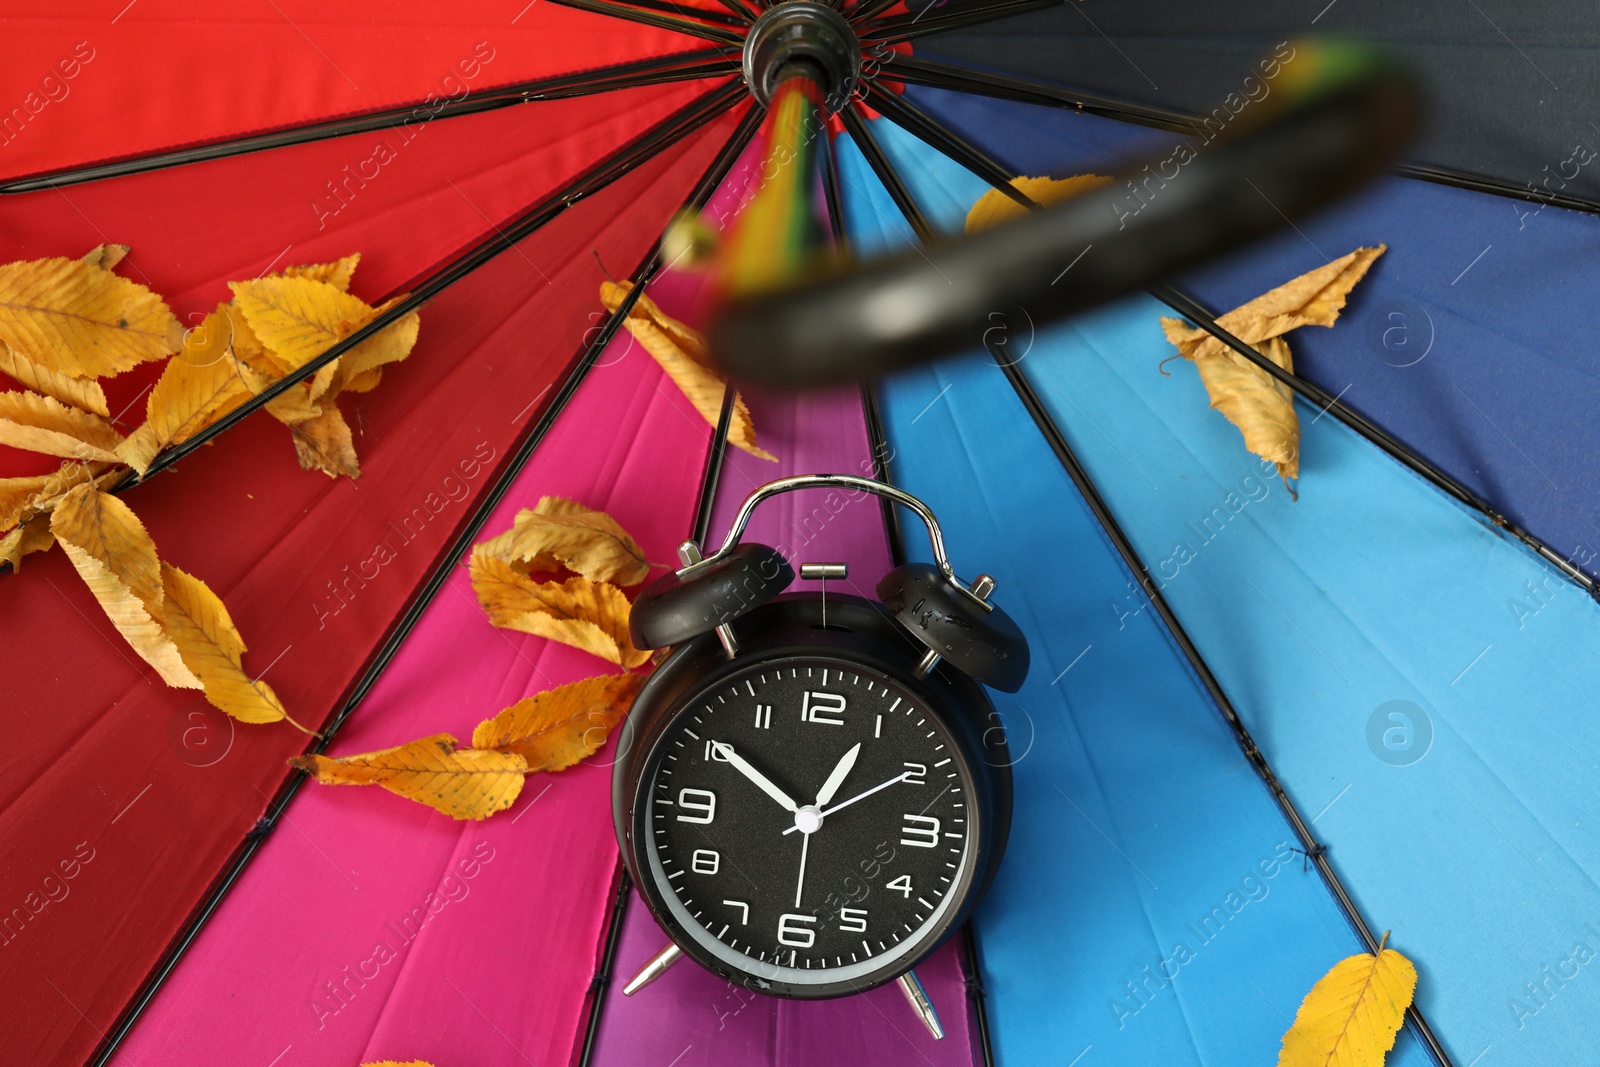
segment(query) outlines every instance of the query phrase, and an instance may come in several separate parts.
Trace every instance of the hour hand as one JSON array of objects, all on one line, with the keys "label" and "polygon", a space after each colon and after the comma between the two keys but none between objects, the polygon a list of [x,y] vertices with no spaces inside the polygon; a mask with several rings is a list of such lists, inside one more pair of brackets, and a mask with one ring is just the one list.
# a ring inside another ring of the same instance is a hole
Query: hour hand
[{"label": "hour hand", "polygon": [[857,742],[851,749],[847,751],[825,781],[817,795],[815,803],[819,809],[827,806],[832,800],[855,764],[861,749],[861,743]]},{"label": "hour hand", "polygon": [[731,745],[724,742],[713,742],[714,749],[736,769],[786,810],[792,813],[798,809],[798,804],[780,788],[742,757],[735,752]]}]

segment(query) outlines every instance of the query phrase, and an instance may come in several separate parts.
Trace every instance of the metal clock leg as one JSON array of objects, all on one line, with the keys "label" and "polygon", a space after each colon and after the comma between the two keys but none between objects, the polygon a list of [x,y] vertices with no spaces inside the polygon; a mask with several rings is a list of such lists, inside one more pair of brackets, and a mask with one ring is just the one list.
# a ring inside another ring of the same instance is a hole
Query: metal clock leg
[{"label": "metal clock leg", "polygon": [[935,1039],[943,1039],[944,1032],[936,1011],[914,971],[909,971],[897,980],[899,987],[928,1030]]},{"label": "metal clock leg", "polygon": [[627,984],[623,990],[624,996],[630,996],[660,977],[682,958],[682,950],[675,944],[670,944],[648,961],[644,966]]}]

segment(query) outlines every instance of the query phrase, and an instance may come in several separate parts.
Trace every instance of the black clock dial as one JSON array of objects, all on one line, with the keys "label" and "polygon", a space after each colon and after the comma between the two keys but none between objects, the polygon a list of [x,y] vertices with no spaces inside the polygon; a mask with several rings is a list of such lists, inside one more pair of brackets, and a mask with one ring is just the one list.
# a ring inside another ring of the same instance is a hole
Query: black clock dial
[{"label": "black clock dial", "polygon": [[728,966],[799,986],[864,979],[916,954],[970,885],[976,817],[970,772],[946,726],[911,690],[881,673],[837,658],[797,657],[764,661],[725,676],[687,701],[659,741],[642,787],[641,849],[664,904],[701,947]]}]

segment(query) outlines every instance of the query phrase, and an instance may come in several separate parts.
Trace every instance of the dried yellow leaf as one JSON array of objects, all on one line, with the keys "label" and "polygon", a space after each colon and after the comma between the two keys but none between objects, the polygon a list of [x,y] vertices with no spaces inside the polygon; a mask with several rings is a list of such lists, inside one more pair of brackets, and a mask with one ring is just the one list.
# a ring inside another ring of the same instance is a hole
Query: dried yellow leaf
[{"label": "dried yellow leaf", "polygon": [[165,596],[161,616],[164,628],[177,647],[184,664],[201,682],[208,702],[235,718],[248,723],[267,723],[287,718],[285,709],[270,686],[264,681],[251,679],[242,666],[242,656],[247,647],[222,602],[204,582],[166,563],[160,564]]},{"label": "dried yellow leaf", "polygon": [[336,406],[330,402],[319,416],[291,425],[296,452],[301,468],[307,470],[320,470],[332,477],[343,476],[354,479],[360,476],[359,461],[354,449],[351,430]]},{"label": "dried yellow leaf", "polygon": [[[411,312],[356,346],[338,360],[336,373],[330,376],[329,393],[336,394],[349,388],[348,382],[375,372],[385,365],[403,360],[409,356],[418,338],[420,322],[419,313]],[[372,317],[386,312],[402,298],[396,298],[372,310]],[[354,332],[355,324],[346,333]]]},{"label": "dried yellow leaf", "polygon": [[[646,295],[641,297],[624,322],[630,332],[652,356],[711,426],[717,426],[727,385],[711,368],[703,335],[664,313]],[[728,438],[729,444],[765,460],[776,461],[776,457],[757,446],[751,414],[742,397],[736,394]],[[632,287],[632,282],[617,283],[605,282],[601,286],[601,300],[608,312],[615,312]]]},{"label": "dried yellow leaf", "polygon": [[78,549],[100,562],[136,595],[154,617],[159,620],[164,597],[160,566],[153,541],[139,519],[120,498],[84,483],[64,495],[52,513],[51,526],[55,536],[65,544]]},{"label": "dried yellow leaf", "polygon": [[256,338],[290,370],[302,366],[370,319],[375,311],[362,301],[331,284],[308,277],[273,276],[250,281],[230,283],[236,303]]},{"label": "dried yellow leaf", "polygon": [[14,571],[20,570],[20,562],[23,557],[32,553],[47,550],[55,544],[54,536],[45,520],[37,520],[18,526],[0,539],[0,562],[9,564]]},{"label": "dried yellow leaf", "polygon": [[107,473],[107,465],[100,463],[85,464],[68,463],[45,475],[0,479],[0,529],[6,529],[19,522],[25,522],[42,512],[50,511],[68,491],[83,483],[98,478]]},{"label": "dried yellow leaf", "polygon": [[97,246],[81,258],[83,262],[99,267],[104,270],[111,271],[131,252],[131,247],[124,244],[102,244]]},{"label": "dried yellow leaf", "polygon": [[146,419],[117,450],[118,456],[142,475],[156,455],[164,448],[185,441],[246,401],[253,393],[227,350],[231,333],[227,317],[221,310],[212,313],[186,337],[183,350],[168,362],[146,401]]},{"label": "dried yellow leaf", "polygon": [[522,757],[513,753],[458,748],[457,740],[449,734],[437,734],[386,750],[336,758],[316,754],[291,758],[290,765],[312,774],[320,783],[332,785],[379,785],[401,796],[418,801],[456,819],[481,819],[511,806],[523,787],[527,766]]},{"label": "dried yellow leaf", "polygon": [[61,373],[77,377],[98,377],[115,374],[147,361],[164,357],[177,349],[182,330],[163,300],[145,287],[114,274],[100,266],[75,259],[57,258],[0,265],[0,339],[30,360]]},{"label": "dried yellow leaf", "polygon": [[0,443],[45,454],[80,460],[120,461],[115,450],[124,440],[107,419],[66,405],[53,398],[26,391],[0,392]]},{"label": "dried yellow leaf", "polygon": [[645,680],[642,675],[627,673],[589,678],[527,697],[478,725],[472,737],[473,748],[515,752],[525,760],[530,772],[557,771],[569,767],[597,751],[624,716]]},{"label": "dried yellow leaf", "polygon": [[361,258],[361,253],[355,253],[330,263],[310,265],[291,266],[281,272],[281,276],[293,278],[308,278],[329,284],[342,291],[348,292],[353,274]]},{"label": "dried yellow leaf", "polygon": [[[1242,431],[1250,451],[1277,464],[1279,474],[1286,479],[1298,478],[1299,426],[1289,390],[1204,330],[1177,318],[1162,318],[1161,323],[1168,340],[1178,348],[1180,355],[1196,364],[1212,404]],[[1219,324],[1288,372],[1293,370],[1291,353],[1280,335],[1303,325],[1332,326],[1344,306],[1349,293],[1387,246],[1359,249],[1288,282],[1218,318]]]},{"label": "dried yellow leaf", "polygon": [[[317,417],[323,413],[323,405],[311,399],[309,384],[302,382],[292,387],[265,405],[265,409],[280,422],[290,425]],[[250,395],[257,395],[264,391],[282,376],[267,359],[258,354],[252,357],[254,365],[242,359],[234,359],[234,368]]]},{"label": "dried yellow leaf", "polygon": [[167,684],[180,688],[202,689],[202,684],[184,663],[174,643],[140,598],[99,559],[64,538],[53,528],[54,533],[82,578],[113,624],[137,654],[153,667]]},{"label": "dried yellow leaf", "polygon": [[1415,990],[1417,975],[1414,965],[1396,950],[1380,948],[1378,956],[1364,953],[1347,958],[1334,966],[1307,994],[1289,1031],[1285,1035],[1278,1063],[1279,1067],[1381,1067],[1393,1044]]},{"label": "dried yellow leaf", "polygon": [[623,586],[638,584],[648,578],[649,564],[640,545],[610,516],[561,497],[543,496],[534,509],[520,511],[511,530],[474,546],[474,552],[521,564],[524,571],[554,571],[560,565],[592,581],[610,581]]},{"label": "dried yellow leaf", "polygon": [[0,342],[0,373],[4,373],[26,388],[53,398],[78,409],[109,418],[107,400],[100,384],[92,379],[75,378],[28,359],[6,345]]},{"label": "dried yellow leaf", "polygon": [[[1065,200],[1099,186],[1107,184],[1113,179],[1105,176],[1089,174],[1059,179],[1020,176],[1011,180],[1012,185],[1037,204],[1048,205]],[[965,225],[966,232],[974,232],[1005,221],[1026,216],[1031,210],[996,189],[991,189],[982,195],[969,211]]]},{"label": "dried yellow leaf", "polygon": [[375,389],[381,381],[382,373],[382,367],[375,367],[348,378],[343,385],[340,393],[364,393]]},{"label": "dried yellow leaf", "polygon": [[519,572],[512,563],[489,556],[473,556],[469,564],[474,591],[494,626],[530,633],[582,649],[627,669],[647,662],[651,653],[633,648],[628,633],[629,602],[620,589],[608,583],[595,583],[579,576],[562,582],[538,582]]}]

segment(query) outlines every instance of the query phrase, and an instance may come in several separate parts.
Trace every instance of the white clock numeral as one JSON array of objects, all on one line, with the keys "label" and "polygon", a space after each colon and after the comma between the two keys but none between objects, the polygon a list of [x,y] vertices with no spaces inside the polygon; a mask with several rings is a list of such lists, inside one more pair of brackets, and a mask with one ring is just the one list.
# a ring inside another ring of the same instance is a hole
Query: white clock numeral
[{"label": "white clock numeral", "polygon": [[718,874],[720,867],[720,855],[716,850],[702,849],[696,849],[692,855],[691,868],[695,873],[711,875]]},{"label": "white clock numeral", "polygon": [[683,788],[678,795],[677,806],[694,814],[677,814],[677,821],[702,825],[712,823],[715,817],[716,797],[714,793],[708,790],[689,788]]},{"label": "white clock numeral", "polygon": [[802,706],[802,722],[836,725],[844,725],[842,714],[846,706],[846,697],[842,694],[817,691],[809,691],[804,694]]},{"label": "white clock numeral", "polygon": [[758,729],[769,729],[771,725],[772,705],[757,704],[755,711],[755,719],[754,726]]},{"label": "white clock numeral", "polygon": [[900,891],[906,899],[909,899],[914,890],[908,874],[903,874],[885,884],[885,888]]},{"label": "white clock numeral", "polygon": [[781,944],[797,948],[801,947],[810,948],[815,942],[815,931],[808,925],[816,922],[816,916],[794,913],[785,913],[780,918],[778,929],[778,939]]},{"label": "white clock numeral", "polygon": [[741,925],[748,925],[749,907],[747,902],[736,900],[723,900],[721,903],[728,906],[737,907],[742,910]]},{"label": "white clock numeral", "polygon": [[906,784],[917,785],[926,785],[926,775],[927,769],[926,765],[908,761],[903,764],[906,770],[903,780]]},{"label": "white clock numeral", "polygon": [[906,813],[903,818],[901,845],[913,847],[934,848],[939,842],[940,821],[937,817]]},{"label": "white clock numeral", "polygon": [[723,742],[707,739],[705,743],[705,761],[711,761],[730,762],[723,750]]},{"label": "white clock numeral", "polygon": [[866,932],[868,911],[866,909],[845,907],[840,909],[839,916],[839,929],[844,932]]}]

